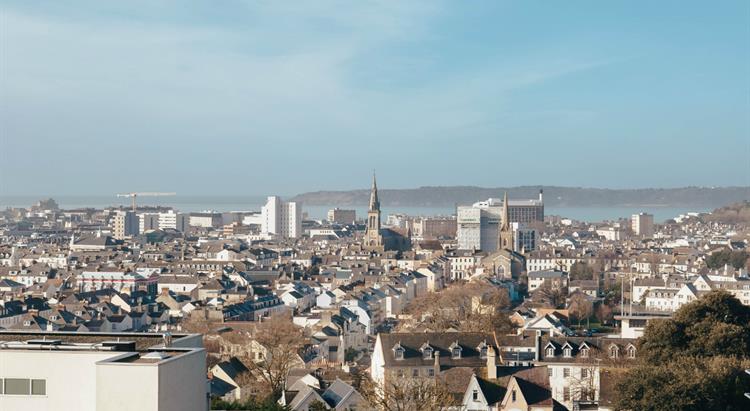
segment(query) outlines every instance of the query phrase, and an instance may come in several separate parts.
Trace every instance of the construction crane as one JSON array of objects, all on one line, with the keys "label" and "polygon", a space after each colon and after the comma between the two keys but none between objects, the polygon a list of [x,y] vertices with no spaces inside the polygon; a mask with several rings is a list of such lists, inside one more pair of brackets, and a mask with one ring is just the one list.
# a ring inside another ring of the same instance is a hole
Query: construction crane
[{"label": "construction crane", "polygon": [[168,196],[173,196],[177,194],[173,192],[132,192],[130,193],[120,193],[115,195],[118,197],[130,197],[132,201],[132,211],[135,212],[136,210],[136,197],[145,197]]}]

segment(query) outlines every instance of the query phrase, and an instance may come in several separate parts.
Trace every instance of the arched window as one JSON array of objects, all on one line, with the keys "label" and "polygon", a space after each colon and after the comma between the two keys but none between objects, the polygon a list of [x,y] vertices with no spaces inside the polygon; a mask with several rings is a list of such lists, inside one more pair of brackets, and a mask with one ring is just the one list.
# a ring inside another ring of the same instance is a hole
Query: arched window
[{"label": "arched window", "polygon": [[628,358],[633,359],[636,357],[636,349],[633,345],[629,346],[627,350]]},{"label": "arched window", "polygon": [[617,346],[613,345],[612,345],[609,350],[610,358],[616,359],[617,357],[618,359],[618,354],[619,350]]}]

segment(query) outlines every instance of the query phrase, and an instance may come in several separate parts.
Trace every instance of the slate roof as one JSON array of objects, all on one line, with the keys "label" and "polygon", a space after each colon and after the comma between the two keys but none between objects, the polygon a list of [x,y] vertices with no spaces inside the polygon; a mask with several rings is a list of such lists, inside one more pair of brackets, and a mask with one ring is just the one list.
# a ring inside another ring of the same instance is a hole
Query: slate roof
[{"label": "slate roof", "polygon": [[[430,365],[434,363],[434,358],[424,359],[420,347],[427,342],[433,349],[435,353],[439,353],[441,367],[481,367],[486,366],[486,359],[480,358],[480,354],[477,348],[484,342],[489,346],[494,347],[494,338],[492,334],[455,332],[447,332],[443,333],[401,333],[379,334],[381,341],[386,366],[399,367]],[[461,348],[461,358],[456,359],[452,358],[450,348],[456,342]],[[393,348],[398,344],[405,349],[403,360],[396,360]]]}]

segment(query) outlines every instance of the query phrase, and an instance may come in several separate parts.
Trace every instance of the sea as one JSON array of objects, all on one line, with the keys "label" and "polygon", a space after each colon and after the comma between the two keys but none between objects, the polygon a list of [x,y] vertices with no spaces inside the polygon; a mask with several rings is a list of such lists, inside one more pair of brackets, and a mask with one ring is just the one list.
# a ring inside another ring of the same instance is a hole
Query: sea
[{"label": "sea", "polygon": [[[259,196],[198,196],[176,195],[163,197],[138,197],[138,205],[171,207],[182,212],[193,212],[214,211],[218,212],[241,211],[260,211],[267,198]],[[596,222],[628,218],[633,214],[644,212],[654,215],[655,222],[661,222],[691,212],[708,212],[712,209],[697,207],[675,207],[653,206],[631,207],[555,207],[545,206],[545,215],[556,215],[581,221]],[[75,196],[62,195],[52,196],[62,209],[70,209],[91,207],[102,208],[113,206],[131,206],[130,198],[110,196]],[[384,216],[391,214],[404,214],[412,216],[450,216],[456,213],[455,206],[435,207],[393,206],[383,206],[381,210]],[[329,210],[337,206],[343,209],[355,209],[358,217],[366,215],[367,206],[311,205],[303,205],[303,211],[309,219],[325,219]],[[0,196],[0,209],[11,207],[29,207],[45,197],[41,196]]]}]

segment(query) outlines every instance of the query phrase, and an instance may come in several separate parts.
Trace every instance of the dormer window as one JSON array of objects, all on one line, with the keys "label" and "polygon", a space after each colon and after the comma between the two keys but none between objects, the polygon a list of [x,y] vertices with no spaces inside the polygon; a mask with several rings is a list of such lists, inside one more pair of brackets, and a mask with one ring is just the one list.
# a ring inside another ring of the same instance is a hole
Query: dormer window
[{"label": "dormer window", "polygon": [[477,348],[477,349],[480,355],[480,358],[485,359],[487,358],[488,354],[488,347],[485,341],[481,342]]},{"label": "dormer window", "polygon": [[636,348],[632,345],[630,345],[627,349],[627,354],[628,358],[633,359],[636,357]]},{"label": "dormer window", "polygon": [[614,359],[618,358],[619,350],[617,346],[613,345],[612,345],[609,350],[609,356]]},{"label": "dormer window", "polygon": [[404,358],[405,349],[399,344],[401,343],[397,343],[394,347],[393,349],[394,351],[394,355],[396,360],[403,360]]},{"label": "dormer window", "polygon": [[25,321],[24,321],[23,325],[29,327],[27,326],[31,326],[31,321],[27,320]]},{"label": "dormer window", "polygon": [[433,352],[433,348],[431,346],[427,345],[421,349],[423,355],[423,359],[427,360],[432,359]]},{"label": "dormer window", "polygon": [[554,347],[548,347],[546,350],[546,356],[549,357],[554,357],[555,353],[555,351]]},{"label": "dormer window", "polygon": [[589,356],[589,348],[581,348],[580,352],[580,356],[583,358],[588,358]]},{"label": "dormer window", "polygon": [[567,346],[563,349],[563,353],[564,357],[569,358],[573,357],[572,356],[572,348],[568,346]]},{"label": "dormer window", "polygon": [[51,321],[55,321],[59,319],[60,318],[56,315],[51,315],[50,318]]},{"label": "dormer window", "polygon": [[451,355],[452,359],[460,359],[461,357],[462,348],[458,343],[456,340],[450,347]]}]

